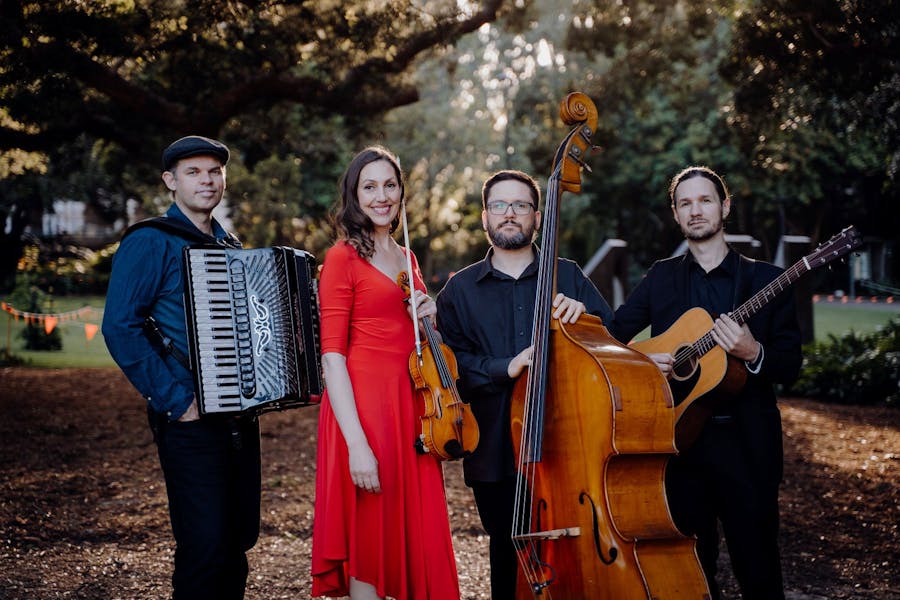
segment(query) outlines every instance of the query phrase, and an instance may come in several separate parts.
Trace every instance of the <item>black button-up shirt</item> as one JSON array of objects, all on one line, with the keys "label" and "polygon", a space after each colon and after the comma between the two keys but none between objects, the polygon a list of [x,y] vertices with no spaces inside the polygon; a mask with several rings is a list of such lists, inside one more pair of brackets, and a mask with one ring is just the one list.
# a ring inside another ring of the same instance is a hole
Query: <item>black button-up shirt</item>
[{"label": "black button-up shirt", "polygon": [[[489,250],[485,258],[455,274],[437,297],[438,327],[446,344],[455,352],[460,377],[458,387],[463,399],[470,403],[480,431],[479,445],[473,454],[464,460],[465,481],[493,482],[515,474],[512,442],[510,436],[510,405],[514,381],[508,376],[507,369],[511,360],[532,343],[538,268],[538,252],[535,247],[535,259],[517,279],[493,268],[491,262],[493,249]],[[596,288],[573,261],[560,258],[557,271],[557,291],[584,303],[588,312],[599,317],[607,324],[612,322],[613,312]]]},{"label": "black button-up shirt", "polygon": [[707,273],[689,252],[686,258],[689,262],[689,284],[691,305],[703,308],[714,317],[731,312],[737,307],[739,290],[739,258],[736,252],[729,250],[722,262]]}]

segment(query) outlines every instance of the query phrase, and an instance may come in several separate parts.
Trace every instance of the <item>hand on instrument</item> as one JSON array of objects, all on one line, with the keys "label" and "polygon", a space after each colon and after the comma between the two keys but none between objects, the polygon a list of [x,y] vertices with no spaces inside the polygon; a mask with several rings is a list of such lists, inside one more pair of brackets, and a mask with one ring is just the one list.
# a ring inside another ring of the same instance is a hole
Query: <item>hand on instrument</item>
[{"label": "hand on instrument", "polygon": [[525,368],[530,367],[532,363],[533,350],[533,346],[529,346],[513,358],[508,365],[508,374],[510,378],[516,378],[523,372]]},{"label": "hand on instrument", "polygon": [[670,378],[673,372],[674,359],[672,355],[668,353],[655,353],[647,355],[656,365],[667,379]]},{"label": "hand on instrument", "polygon": [[[436,304],[432,298],[420,290],[415,290],[414,297],[416,303],[417,317],[420,319],[426,316],[433,316],[437,313]],[[412,319],[412,307],[408,305],[408,312]]]},{"label": "hand on instrument", "polygon": [[559,292],[554,299],[553,305],[555,309],[552,316],[564,323],[574,323],[586,310],[586,306],[581,302],[567,297]]},{"label": "hand on instrument", "polygon": [[356,486],[368,492],[379,493],[381,492],[380,482],[378,474],[378,464],[373,452],[367,442],[362,442],[348,446],[350,475],[353,482]]},{"label": "hand on instrument", "polygon": [[200,416],[197,402],[195,397],[191,403],[187,410],[179,417],[178,422],[187,422],[199,420]]},{"label": "hand on instrument", "polygon": [[746,324],[738,325],[728,314],[722,314],[715,322],[711,334],[715,342],[730,354],[744,361],[753,362],[757,357],[760,351],[760,345],[754,337]]}]

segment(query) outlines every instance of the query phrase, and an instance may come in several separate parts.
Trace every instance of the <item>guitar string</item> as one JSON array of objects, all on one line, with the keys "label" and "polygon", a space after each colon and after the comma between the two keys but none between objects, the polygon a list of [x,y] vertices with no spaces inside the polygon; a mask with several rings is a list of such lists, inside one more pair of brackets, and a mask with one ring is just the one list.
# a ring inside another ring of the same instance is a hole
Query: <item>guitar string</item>
[{"label": "guitar string", "polygon": [[[848,242],[841,248],[831,249],[838,237],[843,237],[847,234],[846,230],[833,238],[823,246],[790,267],[738,308],[732,315],[738,324],[744,323],[771,300],[794,283],[797,279],[815,266],[821,266],[835,259],[852,250],[853,244]],[[679,353],[674,362],[673,368],[681,367],[704,355],[716,345],[710,330],[695,342],[689,346],[694,352]]]}]

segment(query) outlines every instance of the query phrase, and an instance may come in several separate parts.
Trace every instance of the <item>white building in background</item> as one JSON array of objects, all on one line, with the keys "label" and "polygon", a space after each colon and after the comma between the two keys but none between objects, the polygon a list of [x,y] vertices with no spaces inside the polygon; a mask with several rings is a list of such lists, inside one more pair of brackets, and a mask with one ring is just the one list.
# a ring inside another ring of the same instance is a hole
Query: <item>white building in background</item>
[{"label": "white building in background", "polygon": [[42,215],[40,237],[63,237],[68,242],[76,245],[97,248],[115,241],[121,230],[118,223],[111,224],[97,214],[92,208],[82,201],[62,199],[53,200],[52,211],[45,211]]},{"label": "white building in background", "polygon": [[[54,200],[51,211],[45,211],[42,215],[40,237],[63,237],[70,243],[95,249],[117,241],[125,228],[137,221],[149,216],[139,200],[131,198],[126,201],[126,215],[111,224],[99,216],[94,209],[82,201],[60,199]],[[232,230],[232,223],[229,217],[230,210],[226,199],[223,200],[212,214],[227,230]],[[157,202],[160,212],[166,210],[172,201],[166,197]]]},{"label": "white building in background", "polygon": [[51,236],[83,232],[86,228],[85,218],[86,204],[80,201],[66,200],[54,200],[52,212],[45,212],[42,216],[42,235]]}]

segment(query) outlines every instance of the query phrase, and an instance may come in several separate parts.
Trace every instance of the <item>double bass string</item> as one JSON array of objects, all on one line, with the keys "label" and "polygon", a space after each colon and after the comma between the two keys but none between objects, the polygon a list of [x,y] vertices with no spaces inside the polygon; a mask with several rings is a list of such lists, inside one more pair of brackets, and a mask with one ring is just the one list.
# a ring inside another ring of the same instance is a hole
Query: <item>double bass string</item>
[{"label": "double bass string", "polygon": [[[555,281],[555,265],[543,259],[539,265],[535,304],[536,310],[532,340],[534,347],[532,364],[528,372],[527,400],[523,416],[522,435],[519,451],[519,464],[520,476],[517,482],[514,508],[513,541],[526,579],[533,588],[541,587],[543,577],[539,570],[541,566],[537,549],[537,538],[524,536],[533,530],[533,514],[535,486],[527,483],[534,480],[540,455],[547,371],[546,365],[549,354],[549,330]],[[562,165],[558,162],[548,183],[545,204],[545,216],[542,243],[553,243],[556,239],[558,204],[558,186]],[[528,485],[527,496],[524,488]]]}]

